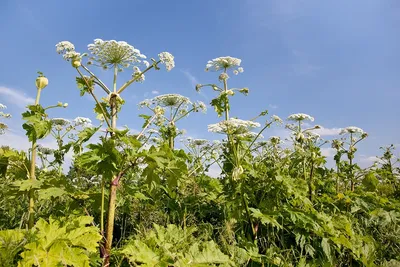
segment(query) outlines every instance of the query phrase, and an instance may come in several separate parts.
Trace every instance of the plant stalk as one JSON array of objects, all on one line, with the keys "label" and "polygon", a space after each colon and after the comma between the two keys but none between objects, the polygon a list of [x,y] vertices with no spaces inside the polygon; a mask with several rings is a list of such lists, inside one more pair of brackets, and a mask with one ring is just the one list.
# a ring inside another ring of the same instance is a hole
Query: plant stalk
[{"label": "plant stalk", "polygon": [[[34,225],[35,205],[34,196],[35,192],[34,189],[30,189],[29,194],[29,200],[28,221],[28,229],[32,229]],[[36,143],[37,141],[35,137],[32,142],[31,149],[30,173],[30,178],[31,182],[35,181],[36,179],[35,171],[36,169]],[[35,105],[38,105],[39,103],[41,93],[41,89],[38,89],[35,101]]]},{"label": "plant stalk", "polygon": [[[108,213],[106,234],[105,253],[103,256],[104,261],[103,262],[103,267],[108,267],[110,264],[110,259],[113,237],[114,225],[116,204],[117,190],[121,173],[114,177],[110,185],[109,204],[108,209]],[[116,95],[110,99],[111,108],[112,124],[112,131],[111,135],[113,135],[117,125],[117,108]],[[116,94],[117,92],[116,83],[117,75],[118,71],[117,66],[114,66],[113,92]]]}]

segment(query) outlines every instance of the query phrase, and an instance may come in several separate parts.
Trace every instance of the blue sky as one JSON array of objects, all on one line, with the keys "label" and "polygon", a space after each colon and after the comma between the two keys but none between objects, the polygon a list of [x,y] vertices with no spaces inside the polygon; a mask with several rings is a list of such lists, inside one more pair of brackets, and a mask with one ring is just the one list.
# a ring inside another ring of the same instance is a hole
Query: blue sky
[{"label": "blue sky", "polygon": [[[143,122],[137,116],[140,112],[136,105],[141,100],[154,96],[152,92],[182,94],[194,100],[209,102],[214,94],[209,88],[198,94],[194,89],[194,83],[217,82],[217,74],[204,72],[205,65],[208,60],[221,56],[241,57],[244,73],[229,79],[231,87],[247,87],[251,90],[249,96],[235,96],[232,101],[232,115],[244,119],[250,119],[265,109],[284,118],[293,113],[304,112],[316,117],[314,122],[323,126],[329,140],[338,128],[352,125],[361,127],[371,135],[360,146],[360,160],[368,161],[369,157],[377,154],[379,146],[391,144],[400,144],[400,104],[400,51],[400,2],[396,0],[343,0],[331,1],[309,0],[243,0],[217,1],[213,0],[191,1],[120,1],[86,0],[54,1],[2,0],[0,4],[1,63],[0,68],[0,103],[6,104],[13,117],[9,122],[10,132],[1,138],[0,144],[14,144],[19,148],[24,148],[20,118],[22,107],[31,101],[36,92],[34,85],[37,70],[41,70],[49,78],[50,84],[43,92],[42,105],[49,105],[60,101],[69,103],[68,109],[56,110],[51,115],[55,117],[73,118],[79,116],[94,118],[92,110],[93,101],[86,97],[80,98],[75,83],[76,71],[55,52],[55,44],[60,41],[67,40],[75,44],[77,52],[86,52],[86,46],[96,38],[122,40],[127,41],[149,57],[157,57],[158,52],[169,51],[175,56],[176,68],[169,72],[164,70],[150,72],[143,84],[135,84],[123,93],[127,103],[124,107],[119,124],[138,130]],[[188,130],[190,137],[217,138],[207,131],[207,124],[214,123],[219,120],[211,108],[207,115],[193,114],[179,126]],[[111,73],[98,70],[99,76],[109,83]],[[274,128],[264,135],[284,134],[282,129]],[[129,77],[130,73],[125,73],[123,77]]]}]

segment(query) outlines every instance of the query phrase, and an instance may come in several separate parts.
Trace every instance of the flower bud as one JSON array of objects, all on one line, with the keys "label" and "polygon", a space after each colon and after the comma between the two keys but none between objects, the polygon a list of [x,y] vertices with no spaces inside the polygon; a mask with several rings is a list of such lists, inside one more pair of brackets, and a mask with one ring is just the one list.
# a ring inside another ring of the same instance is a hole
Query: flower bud
[{"label": "flower bud", "polygon": [[165,111],[162,107],[158,106],[156,107],[155,107],[154,111],[157,116],[163,115],[165,112]]},{"label": "flower bud", "polygon": [[199,92],[201,87],[203,86],[201,84],[197,84],[195,88],[197,92]]},{"label": "flower bud", "polygon": [[35,83],[38,90],[41,90],[45,88],[48,84],[48,79],[44,76],[43,75],[40,71],[39,73],[38,71],[39,75],[36,79]]},{"label": "flower bud", "polygon": [[68,107],[68,103],[64,103],[63,106],[64,108]]},{"label": "flower bud", "polygon": [[298,133],[296,137],[296,141],[298,142],[302,142],[304,139],[304,134],[302,133]]},{"label": "flower bud", "polygon": [[239,92],[245,94],[246,96],[249,92],[249,89],[247,88],[243,88],[239,90]]},{"label": "flower bud", "polygon": [[233,96],[234,94],[233,90],[228,90],[227,89],[226,94],[229,95]]},{"label": "flower bud", "polygon": [[242,166],[238,166],[240,167],[234,167],[232,174],[232,179],[234,180],[238,180],[243,173],[244,171]]},{"label": "flower bud", "polygon": [[220,73],[219,80],[222,81],[227,80],[229,77],[227,73],[222,73],[221,75]]},{"label": "flower bud", "polygon": [[81,66],[81,60],[79,59],[75,59],[71,61],[72,66],[75,68],[77,68]]},{"label": "flower bud", "polygon": [[58,107],[62,107],[63,105],[63,103],[62,102],[58,102],[57,105]]}]

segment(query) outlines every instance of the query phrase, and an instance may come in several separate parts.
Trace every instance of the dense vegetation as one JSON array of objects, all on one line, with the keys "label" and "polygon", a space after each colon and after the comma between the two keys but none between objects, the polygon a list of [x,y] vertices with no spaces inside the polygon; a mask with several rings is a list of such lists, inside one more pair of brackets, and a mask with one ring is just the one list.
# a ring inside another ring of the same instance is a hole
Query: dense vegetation
[{"label": "dense vegetation", "polygon": [[[313,124],[314,118],[302,113],[289,115],[286,123],[277,116],[264,111],[250,121],[230,117],[230,98],[239,93],[248,95],[249,88],[230,88],[230,74],[240,75],[243,70],[240,59],[229,57],[216,58],[207,63],[206,70],[215,73],[214,82],[195,86],[196,91],[212,88],[216,97],[209,103],[222,120],[207,127],[222,141],[185,138],[183,131],[178,129],[179,122],[191,113],[205,111],[206,105],[176,94],[160,95],[138,104],[144,110],[142,131],[136,134],[118,127],[118,114],[124,106],[123,91],[144,79],[149,70],[160,70],[163,64],[169,72],[174,66],[174,57],[166,51],[147,62],[139,50],[126,43],[96,39],[86,54],[76,53],[74,45],[66,41],[57,44],[57,52],[77,70],[76,82],[81,96],[90,95],[97,102],[94,108],[98,121],[95,125],[87,118],[79,117],[72,121],[61,118],[51,118],[51,108],[67,108],[68,104],[62,102],[46,108],[40,105],[40,97],[49,80],[40,72],[36,81],[37,95],[35,104],[29,105],[22,115],[24,122],[22,126],[32,146],[28,151],[18,151],[9,147],[0,148],[0,266],[400,266],[400,172],[394,146],[383,147],[380,159],[369,168],[363,169],[356,164],[357,145],[369,136],[359,127],[343,128],[338,138],[328,143],[315,133],[321,126]],[[284,144],[280,137],[268,135],[268,127],[283,124],[292,133]],[[113,71],[114,82],[109,87],[93,73],[97,67]],[[336,151],[334,168],[328,168],[320,149],[330,146]],[[133,66],[132,78],[117,88],[118,73]],[[41,140],[52,137],[57,141],[57,148],[42,147]],[[1,111],[1,134],[7,134],[6,120],[11,116]],[[62,169],[67,153],[73,153],[73,161],[69,171]],[[210,166],[219,166],[221,173],[217,179],[207,175]]]}]

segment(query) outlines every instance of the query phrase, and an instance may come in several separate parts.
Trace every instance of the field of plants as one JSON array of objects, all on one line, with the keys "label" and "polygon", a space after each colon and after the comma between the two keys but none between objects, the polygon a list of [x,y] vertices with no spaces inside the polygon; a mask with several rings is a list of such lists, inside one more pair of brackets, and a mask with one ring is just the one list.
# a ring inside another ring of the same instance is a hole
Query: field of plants
[{"label": "field of plants", "polygon": [[[27,106],[22,115],[24,122],[22,126],[31,145],[29,151],[20,151],[3,145],[0,150],[0,266],[38,266],[42,267],[65,266],[273,266],[400,266],[400,168],[394,145],[382,143],[381,154],[372,166],[362,169],[357,163],[357,146],[369,136],[363,129],[353,126],[342,128],[337,139],[325,141],[316,133],[322,126],[315,124],[312,115],[297,113],[283,119],[264,110],[250,118],[237,118],[229,115],[236,107],[230,103],[234,95],[251,93],[248,88],[235,88],[235,82],[244,71],[241,59],[228,56],[205,61],[211,83],[198,84],[193,90],[213,92],[211,103],[197,102],[178,94],[159,95],[138,103],[143,124],[139,133],[119,125],[119,115],[125,104],[124,93],[147,78],[156,79],[158,73],[172,70],[175,66],[174,56],[165,51],[149,59],[133,46],[123,41],[95,39],[86,52],[80,51],[69,41],[62,41],[55,46],[61,60],[76,70],[76,93],[93,99],[96,122],[82,116],[71,120],[52,117],[52,109],[62,109],[68,118],[68,104],[60,102],[50,106],[41,106],[41,97],[51,86],[51,78],[40,72],[31,86],[37,91],[35,103]],[[188,138],[180,128],[181,121],[192,119],[191,113],[205,112],[208,106],[221,120],[208,126],[208,131],[216,134],[214,140]],[[11,117],[21,114],[8,114],[6,105],[0,104],[0,137],[8,134],[7,124]],[[269,134],[269,128],[275,125],[291,131],[290,138],[284,139]],[[330,166],[320,150],[329,146],[335,151],[334,166]],[[108,85],[95,74],[105,69],[113,74],[113,82]],[[53,137],[57,145],[56,149],[43,146],[42,141]],[[120,71],[133,73],[129,80],[120,81]],[[66,155],[73,153],[70,169],[65,168]],[[218,166],[219,177],[210,177],[209,170]]]}]

